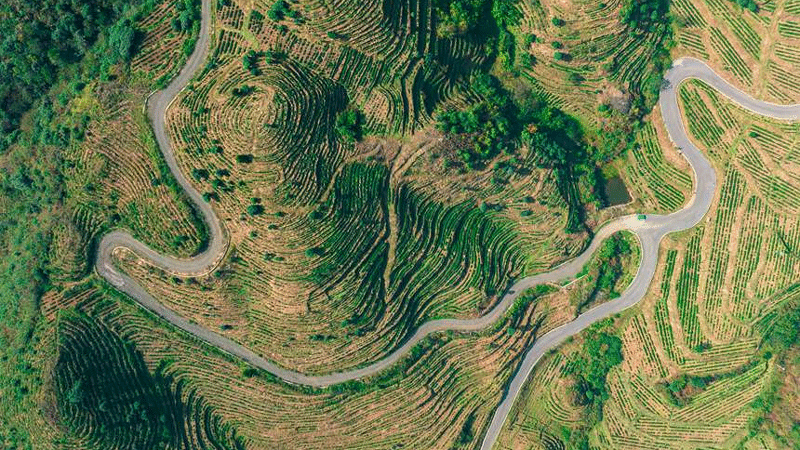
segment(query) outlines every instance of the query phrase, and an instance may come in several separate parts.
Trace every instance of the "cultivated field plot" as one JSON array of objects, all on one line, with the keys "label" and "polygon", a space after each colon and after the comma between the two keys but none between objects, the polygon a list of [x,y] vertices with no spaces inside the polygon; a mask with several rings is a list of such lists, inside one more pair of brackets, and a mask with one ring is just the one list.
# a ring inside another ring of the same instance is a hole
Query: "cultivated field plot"
[{"label": "cultivated field plot", "polygon": [[140,49],[131,62],[131,74],[154,81],[159,87],[163,87],[176,73],[183,65],[188,55],[193,48],[199,28],[199,14],[200,0],[166,0],[159,3],[154,10],[136,25],[138,29],[143,35],[139,44]]},{"label": "cultivated field plot", "polygon": [[238,364],[177,333],[171,332],[132,306],[128,306],[88,285],[82,289],[80,307],[137,344],[151,370],[170,374],[178,384],[185,383],[214,405],[214,412],[236,428],[239,436],[246,436],[247,448],[359,448],[365,446],[392,447],[402,443],[407,445],[447,447],[458,441],[470,442],[487,420],[520,353],[540,330],[544,331],[572,318],[560,312],[570,310],[565,297],[552,294],[524,305],[496,328],[478,336],[439,335],[412,352],[411,360],[401,362],[391,371],[365,383],[351,383],[326,392],[293,388],[268,377],[246,371]]},{"label": "cultivated field plot", "polygon": [[[226,223],[232,246],[224,267],[211,277],[181,280],[130,259],[125,270],[145,283],[158,300],[202,325],[222,332],[277,363],[307,373],[323,373],[373,362],[392,350],[422,322],[439,317],[472,317],[482,314],[512,280],[524,274],[542,271],[580,251],[587,236],[565,234],[566,208],[550,171],[537,168],[532,154],[499,157],[490,170],[467,172],[427,125],[434,108],[448,102],[461,102],[476,95],[456,81],[464,60],[476,65],[482,62],[481,51],[467,38],[440,39],[428,44],[429,25],[420,13],[407,16],[424,24],[407,36],[404,26],[386,21],[408,11],[386,12],[383,4],[343,4],[335,8],[314,4],[290,4],[305,18],[301,22],[265,20],[267,6],[220,2],[211,62],[169,111],[168,123],[181,166]],[[368,139],[354,146],[335,132],[336,117],[352,107],[363,111],[365,129],[407,134],[405,138]],[[346,21],[339,15],[357,7],[383,24],[380,29],[341,27],[374,22]],[[416,53],[426,47],[436,62],[424,65]],[[319,29],[333,29],[332,34],[320,34]]]},{"label": "cultivated field plot", "polygon": [[[797,256],[800,227],[798,216],[800,179],[796,156],[800,143],[799,125],[768,120],[740,110],[700,81],[687,82],[680,90],[680,100],[691,137],[713,160],[718,174],[717,197],[706,219],[694,229],[664,240],[659,269],[647,295],[638,308],[621,318],[624,361],[608,375],[610,397],[603,410],[603,420],[589,432],[591,443],[599,448],[729,448],[743,442],[746,448],[761,448],[770,438],[758,434],[758,409],[770,394],[771,381],[785,370],[772,360],[759,358],[757,351],[761,338],[784,306],[796,301],[796,284],[800,279],[800,260]],[[498,444],[499,448],[523,448],[534,443],[547,447],[579,428],[586,412],[570,405],[569,377],[564,376],[563,365],[574,350],[568,346],[538,365]]]},{"label": "cultivated field plot", "polygon": [[667,27],[654,27],[643,33],[631,30],[620,18],[623,1],[600,2],[570,0],[558,2],[523,2],[519,4],[523,17],[518,32],[519,37],[518,60],[530,60],[530,65],[520,61],[519,69],[524,78],[556,104],[593,125],[601,125],[605,120],[596,109],[603,103],[614,104],[627,113],[630,106],[631,93],[642,91],[661,44],[668,38]]},{"label": "cultivated field plot", "polygon": [[[100,283],[90,280],[44,298],[45,311],[64,304],[67,297],[79,312],[63,311],[57,315],[58,333],[55,340],[61,349],[54,387],[66,393],[67,400],[58,405],[62,411],[72,411],[68,398],[77,378],[75,370],[88,362],[80,359],[88,353],[106,356],[88,364],[114,376],[90,378],[92,386],[82,386],[95,394],[88,402],[94,413],[104,399],[122,395],[142,400],[136,423],[142,433],[133,436],[118,430],[116,444],[125,439],[156,440],[161,427],[172,427],[180,420],[193,437],[192,446],[217,441],[222,448],[266,448],[400,448],[405,445],[420,448],[468,448],[475,445],[521,355],[539,335],[574,318],[585,292],[593,292],[597,303],[627,286],[638,261],[638,249],[631,235],[624,234],[613,241],[631,244],[629,253],[614,263],[597,253],[580,276],[566,286],[543,286],[526,292],[494,327],[478,334],[445,333],[432,336],[391,369],[372,378],[323,390],[293,387],[244,366],[166,326]],[[75,446],[108,438],[92,430],[105,415],[78,415],[71,421],[82,431],[69,442]],[[599,270],[611,266],[618,267],[610,290],[597,287],[603,277]],[[111,378],[125,393],[101,390]],[[146,420],[147,415],[165,416],[168,420]]]},{"label": "cultivated field plot", "polygon": [[[64,224],[56,243],[56,262],[70,255],[87,255],[92,242],[111,227],[123,227],[155,249],[186,257],[196,252],[206,239],[200,221],[173,180],[152,135],[151,128],[142,109],[143,100],[155,88],[153,74],[172,75],[172,69],[147,66],[138,58],[134,61],[147,75],[141,73],[110,83],[98,82],[80,86],[81,93],[64,108],[67,126],[79,123],[88,124],[84,139],[73,144],[63,154],[66,186],[70,203],[67,207],[73,213],[72,222]],[[189,34],[185,33],[166,40],[151,37],[150,27],[155,23],[168,23],[170,18],[179,16],[174,3],[161,4],[139,24],[144,33],[139,56],[157,52],[166,60],[181,61],[183,54],[180,43],[188,41]],[[55,273],[72,278],[85,275],[92,263],[78,256],[74,261],[64,260],[64,265]]]},{"label": "cultivated field plot", "polygon": [[653,125],[663,123],[660,116],[657,112],[651,115],[650,122],[636,132],[635,143],[618,162],[626,180],[626,184],[633,192],[633,197],[637,200],[630,211],[646,211],[668,213],[681,209],[691,197],[691,169],[685,159],[678,154],[662,127]]},{"label": "cultivated field plot", "polygon": [[682,54],[688,54],[706,60],[731,82],[759,98],[780,103],[796,103],[800,92],[798,85],[800,69],[800,4],[795,0],[773,0],[761,3],[757,13],[741,8],[734,2],[722,0],[705,0],[698,2],[677,0],[672,3],[672,10],[680,27],[676,35]]}]

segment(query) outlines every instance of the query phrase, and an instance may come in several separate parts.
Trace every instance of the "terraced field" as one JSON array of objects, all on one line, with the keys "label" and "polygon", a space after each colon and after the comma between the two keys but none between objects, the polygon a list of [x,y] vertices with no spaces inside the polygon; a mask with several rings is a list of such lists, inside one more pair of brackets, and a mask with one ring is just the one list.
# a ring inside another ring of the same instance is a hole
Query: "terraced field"
[{"label": "terraced field", "polygon": [[[54,226],[40,320],[26,338],[36,347],[29,362],[0,361],[27,376],[0,381],[0,396],[14,397],[16,416],[0,417],[0,442],[13,446],[24,433],[28,448],[491,448],[524,380],[528,379],[495,448],[569,448],[584,437],[595,448],[677,448],[778,447],[776,435],[763,425],[785,367],[764,352],[762,339],[796,297],[797,183],[797,126],[746,113],[700,81],[687,82],[678,92],[687,130],[713,162],[717,181],[694,147],[674,148],[660,125],[677,114],[642,116],[671,38],[667,24],[637,31],[619,19],[628,2],[519,2],[521,23],[509,25],[511,51],[478,33],[443,35],[440,4],[396,1],[205,1],[207,19],[201,32],[198,0],[165,0],[136,20],[136,51],[129,67],[113,67],[108,77],[72,88],[76,95],[56,105],[56,115],[66,128],[89,124],[84,138],[72,139],[64,150],[64,219]],[[472,71],[493,72],[515,98],[533,98],[577,116],[585,129],[580,151],[601,153],[633,190],[633,203],[601,210],[588,184],[574,186],[580,201],[588,201],[585,223],[599,231],[586,253],[590,232],[565,232],[573,212],[557,171],[520,143],[480,164],[464,163],[453,137],[433,128],[437,113],[483,102],[489,94],[474,89]],[[794,0],[764,3],[759,14],[742,13],[730,2],[700,4],[675,1],[680,49],[708,60],[744,91],[785,104],[794,98],[792,42],[799,37]],[[623,357],[603,379],[607,400],[578,405],[578,378],[590,344],[602,333],[621,347]],[[132,286],[135,279],[180,321],[158,318],[114,288]],[[210,47],[209,59],[195,58],[167,93],[149,96],[150,123],[141,108],[143,100],[174,77],[197,42]],[[203,342],[205,329],[250,353],[241,360]],[[578,335],[591,322],[636,303],[651,284],[642,305]],[[696,224],[712,201],[715,206],[700,225],[658,245],[664,233]],[[578,336],[536,363],[540,350],[574,334]],[[131,242],[130,236],[144,243],[133,251],[115,246]],[[640,211],[654,212],[647,217],[619,216]],[[85,261],[97,257],[97,274]]]},{"label": "terraced field", "polygon": [[[550,172],[537,167],[532,156],[501,160],[496,171],[459,175],[456,168],[444,166],[449,186],[441,190],[443,150],[437,148],[438,136],[427,130],[404,140],[368,140],[356,146],[341,140],[330,125],[338,114],[356,104],[364,111],[367,128],[409,130],[430,118],[421,111],[417,125],[391,122],[390,117],[372,117],[362,98],[364,85],[406,91],[389,78],[397,69],[365,73],[363,80],[348,71],[376,65],[363,63],[375,51],[351,34],[347,46],[332,47],[324,37],[304,40],[299,33],[283,33],[275,21],[263,22],[255,35],[235,3],[220,8],[220,30],[206,69],[169,110],[168,121],[180,168],[221,218],[231,238],[231,251],[219,275],[184,281],[132,260],[124,269],[134,278],[146,279],[149,288],[166,306],[210,329],[217,330],[281,365],[307,373],[328,372],[379,359],[408,338],[421,322],[440,317],[475,317],[494,303],[500,290],[522,273],[546,268],[581,249],[583,237],[564,234],[565,206],[553,184]],[[450,64],[451,50],[480,64],[466,43],[436,52],[439,64]],[[410,50],[399,47],[397,58],[382,64],[404,64]],[[256,70],[245,69],[242,58],[256,53]],[[335,72],[318,63],[336,57]],[[444,92],[431,106],[457,98]],[[323,19],[311,13],[306,27]]]},{"label": "terraced field", "polygon": [[564,374],[564,365],[578,350],[576,342],[548,357],[536,367],[497,447],[516,448],[523,443],[545,446],[568,440],[570,433],[587,433],[592,444],[600,448],[721,448],[781,445],[768,430],[760,427],[761,405],[769,402],[781,369],[777,362],[763,358],[759,348],[766,329],[756,323],[774,323],[774,309],[793,301],[799,263],[789,250],[797,237],[797,173],[790,156],[798,138],[797,124],[766,119],[741,110],[701,81],[690,81],[681,88],[680,96],[689,131],[697,143],[704,143],[722,182],[705,224],[666,241],[654,283],[639,310],[625,314],[618,325],[623,342],[624,362],[609,374],[610,397],[604,408],[602,422],[586,430],[584,409],[562,400],[570,398],[570,378]]},{"label": "terraced field", "polygon": [[729,80],[763,98],[779,103],[793,103],[799,94],[797,87],[797,77],[800,49],[800,36],[796,32],[800,12],[793,0],[782,0],[767,2],[759,6],[757,13],[740,7],[733,2],[718,0],[706,0],[700,3],[682,0],[673,2],[672,9],[680,26],[676,35],[682,52],[708,60],[727,74]]},{"label": "terraced field", "polygon": [[155,374],[151,374],[142,356],[114,330],[102,322],[77,313],[64,313],[59,318],[59,357],[55,366],[54,387],[60,400],[58,407],[60,416],[66,418],[74,441],[67,444],[89,448],[152,448],[167,446],[172,448],[203,449],[210,448],[230,450],[244,449],[244,443],[194,391],[189,391],[165,369],[166,364],[161,364]]},{"label": "terraced field", "polygon": [[[534,89],[539,89],[555,103],[582,118],[602,124],[605,119],[597,113],[597,107],[616,98],[630,100],[629,95],[641,93],[661,47],[669,38],[666,27],[656,28],[643,33],[630,27],[619,18],[625,2],[600,3],[577,0],[566,2],[544,2],[524,3],[519,5],[524,17],[519,27],[521,36],[529,35],[534,38],[520,39],[520,54],[530,54],[535,62],[528,67],[520,67],[521,72]],[[554,55],[559,52],[570,57],[558,59]],[[563,23],[554,23],[552,18],[561,19]]]},{"label": "terraced field", "polygon": [[[72,217],[58,228],[54,260],[58,266],[54,272],[63,282],[78,279],[89,273],[91,265],[78,255],[88,254],[95,241],[109,228],[121,226],[156,249],[182,256],[194,254],[204,245],[207,238],[201,218],[186,200],[185,195],[175,183],[152,135],[151,127],[141,109],[141,100],[161,82],[155,79],[173,76],[185,57],[181,44],[192,41],[190,28],[181,33],[164,30],[171,18],[179,15],[173,3],[159,3],[158,7],[137,24],[142,30],[141,50],[132,63],[133,74],[114,83],[97,82],[81,88],[81,92],[63,111],[67,123],[81,122],[88,124],[84,139],[71,143],[63,153],[65,189],[68,193],[67,209]],[[151,53],[175,64],[162,66],[149,59]]]},{"label": "terraced field", "polygon": [[[637,203],[633,206],[638,210],[661,212],[669,212],[679,209],[688,199],[691,195],[692,182],[686,162],[670,144],[663,130],[652,124],[647,124],[637,133],[635,144],[627,153],[626,157],[617,163],[624,169],[624,175],[628,185],[633,190]],[[656,124],[660,118],[654,115],[653,120]]]},{"label": "terraced field", "polygon": [[[437,446],[472,445],[478,440],[483,424],[487,423],[509,377],[513,374],[522,353],[537,336],[573,319],[579,310],[576,301],[597,286],[597,268],[605,267],[608,261],[598,257],[590,261],[584,274],[564,287],[547,286],[524,292],[506,315],[489,329],[477,334],[439,333],[427,339],[388,371],[366,379],[324,389],[303,388],[286,384],[263,372],[256,371],[173,329],[153,317],[116,292],[94,282],[85,283],[46,299],[44,308],[48,310],[64,303],[63,297],[69,297],[80,313],[60,313],[64,359],[77,342],[103,342],[89,337],[99,333],[109,336],[106,341],[124,340],[134,343],[146,366],[138,372],[149,370],[158,384],[162,373],[172,386],[187,386],[179,395],[189,408],[213,408],[213,414],[204,416],[213,425],[212,436],[238,436],[247,448],[293,447],[298,448],[350,448],[364,446],[392,447],[399,444],[427,446],[432,442]],[[623,289],[632,277],[637,259],[624,259],[617,289]],[[74,374],[63,385],[68,389],[74,385]],[[609,293],[599,290],[598,303]],[[149,408],[163,408],[160,403],[145,405]]]}]

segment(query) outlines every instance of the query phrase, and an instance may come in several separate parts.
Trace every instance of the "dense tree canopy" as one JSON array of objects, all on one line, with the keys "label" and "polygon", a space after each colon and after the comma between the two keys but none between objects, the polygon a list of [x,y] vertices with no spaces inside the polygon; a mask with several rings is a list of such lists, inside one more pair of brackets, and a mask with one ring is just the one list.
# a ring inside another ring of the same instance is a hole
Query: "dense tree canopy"
[{"label": "dense tree canopy", "polygon": [[[673,44],[671,23],[672,18],[669,12],[669,0],[628,0],[623,3],[620,14],[621,19],[635,39],[645,42],[647,46],[651,47],[650,52],[652,56],[644,76],[638,86],[632,86],[637,95],[631,108],[632,115],[639,116],[647,113],[654,106],[657,101],[662,83],[663,75],[671,63],[669,51]],[[607,69],[614,70],[618,62],[615,58]]]},{"label": "dense tree canopy", "polygon": [[598,416],[598,420],[602,418],[602,406],[609,396],[606,384],[606,378],[611,368],[621,363],[623,359],[622,350],[622,342],[619,337],[601,331],[597,331],[597,327],[593,327],[586,337],[581,354],[569,367],[576,379],[574,387],[577,404],[590,406]]},{"label": "dense tree canopy", "polygon": [[469,147],[464,149],[461,156],[468,162],[476,163],[496,155],[498,151],[505,150],[510,148],[515,129],[514,116],[515,107],[508,94],[500,85],[497,79],[485,73],[477,73],[471,77],[471,90],[481,97],[482,101],[473,104],[465,110],[452,110],[441,112],[436,116],[438,129],[451,134],[462,135],[469,142]]},{"label": "dense tree canopy", "polygon": [[[40,0],[35,2],[24,0],[10,0],[0,5],[0,53],[3,57],[0,61],[0,131],[7,132],[17,127],[19,118],[46,89],[55,82],[58,69],[81,59],[96,40],[101,30],[113,24],[122,14],[131,0]],[[133,41],[133,31],[128,24],[120,24],[112,29],[113,49],[118,56],[129,56]]]},{"label": "dense tree canopy", "polygon": [[440,0],[438,8],[440,19],[437,30],[440,35],[444,37],[449,37],[455,35],[464,34],[474,29],[480,22],[481,17],[487,12],[491,2],[488,0]]},{"label": "dense tree canopy", "polygon": [[[134,22],[140,15],[154,7],[155,0],[9,0],[0,4],[0,99],[0,149],[6,147],[12,138],[22,116],[56,81],[65,68],[93,53],[92,64],[84,66],[88,76],[102,75],[114,64],[128,62],[135,52],[137,37]],[[181,0],[176,5],[181,12],[172,27],[181,31],[190,29],[199,19],[199,0]],[[98,41],[104,49],[93,52],[89,51]]]},{"label": "dense tree canopy", "polygon": [[335,129],[340,138],[341,138],[347,142],[355,142],[361,140],[363,131],[362,128],[364,120],[363,114],[354,108],[348,108],[337,115],[336,120]]},{"label": "dense tree canopy", "polygon": [[664,24],[664,18],[668,11],[669,7],[668,0],[630,0],[623,3],[620,13],[622,21],[631,28],[646,32],[650,31],[653,28]]}]

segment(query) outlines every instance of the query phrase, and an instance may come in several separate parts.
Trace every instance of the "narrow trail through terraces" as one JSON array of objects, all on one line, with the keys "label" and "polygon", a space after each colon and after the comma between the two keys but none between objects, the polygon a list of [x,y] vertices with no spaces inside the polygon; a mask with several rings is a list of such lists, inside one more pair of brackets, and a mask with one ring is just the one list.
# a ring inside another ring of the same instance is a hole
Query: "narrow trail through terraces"
[{"label": "narrow trail through terraces", "polygon": [[112,257],[117,249],[128,248],[142,258],[172,274],[189,277],[205,274],[213,271],[226,254],[228,243],[221,221],[179,169],[166,129],[166,112],[171,103],[186,86],[205,61],[208,54],[211,34],[211,0],[203,0],[201,28],[196,47],[178,76],[163,90],[149,97],[147,112],[152,122],[157,142],[174,177],[203,216],[210,232],[210,243],[200,255],[183,259],[158,253],[123,231],[114,231],[102,237],[95,265],[97,272],[119,290],[129,295],[141,306],[181,329],[217,348],[272,374],[289,383],[318,387],[322,387],[373,375],[393,365],[429,334],[444,331],[475,331],[485,329],[501,318],[521,292],[528,288],[542,283],[559,282],[577,274],[606,237],[620,230],[628,230],[636,234],[641,244],[641,262],[634,280],[620,297],[602,304],[538,338],[527,352],[494,415],[485,435],[481,449],[488,450],[492,448],[528,375],[542,355],[595,322],[635,305],[645,294],[656,271],[659,243],[666,234],[691,228],[701,220],[710,207],[716,189],[716,176],[711,164],[689,138],[684,127],[677,99],[677,89],[681,82],[692,77],[702,80],[740,106],[754,113],[784,120],[800,119],[800,105],[782,106],[755,99],[726,82],[702,61],[690,58],[677,59],[666,75],[666,83],[659,100],[662,116],[670,137],[693,168],[695,184],[692,199],[682,210],[668,215],[651,215],[640,221],[636,216],[626,216],[608,223],[598,231],[588,248],[579,256],[549,272],[528,277],[517,282],[494,308],[481,317],[466,320],[444,319],[429,321],[420,326],[404,344],[382,359],[362,368],[323,375],[307,375],[280,367],[230,339],[190,321],[165,306],[148,293],[137,281],[115,269]]}]

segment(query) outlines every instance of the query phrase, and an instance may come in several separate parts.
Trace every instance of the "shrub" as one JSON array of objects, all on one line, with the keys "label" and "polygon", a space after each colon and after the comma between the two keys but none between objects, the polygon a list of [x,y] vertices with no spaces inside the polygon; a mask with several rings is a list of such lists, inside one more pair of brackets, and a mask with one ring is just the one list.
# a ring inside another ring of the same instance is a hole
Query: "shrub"
[{"label": "shrub", "polygon": [[254,158],[252,154],[238,154],[240,155],[236,155],[236,162],[244,164],[248,164],[253,162]]},{"label": "shrub", "polygon": [[320,256],[324,255],[325,252],[323,248],[319,247],[310,247],[312,248],[308,248],[305,252],[305,256],[309,258],[317,257]]},{"label": "shrub", "polygon": [[243,97],[248,95],[254,92],[254,87],[252,86],[246,85],[242,85],[242,86],[235,88],[232,90],[232,94],[237,97]]},{"label": "shrub", "polygon": [[349,108],[339,113],[336,118],[335,130],[340,137],[347,142],[361,141],[362,135],[363,116],[357,109]]},{"label": "shrub", "polygon": [[579,73],[573,72],[568,76],[568,80],[574,84],[577,84],[585,80],[584,79]]},{"label": "shrub", "polygon": [[251,378],[255,376],[259,373],[258,369],[257,369],[253,367],[247,367],[242,370],[242,376],[245,378]]},{"label": "shrub", "polygon": [[249,50],[244,56],[242,61],[244,69],[248,71],[253,75],[256,76],[260,74],[260,72],[257,66],[258,60],[261,54],[253,50]]},{"label": "shrub", "polygon": [[525,46],[526,47],[530,47],[536,40],[536,35],[532,33],[530,33],[525,35],[523,42]]},{"label": "shrub", "polygon": [[204,169],[196,168],[192,170],[192,175],[195,180],[199,181],[206,180],[208,179],[210,174],[209,174],[208,170]]},{"label": "shrub", "polygon": [[260,215],[264,213],[264,208],[262,205],[258,204],[252,204],[247,207],[247,211],[249,215],[254,216]]},{"label": "shrub", "polygon": [[769,332],[767,336],[767,340],[771,345],[777,349],[785,349],[800,344],[800,308],[796,307],[780,314]]},{"label": "shrub", "polygon": [[532,68],[535,63],[535,57],[534,57],[528,53],[522,53],[519,57],[519,65],[523,68]]},{"label": "shrub", "polygon": [[289,6],[284,0],[277,0],[272,6],[268,12],[267,15],[271,20],[275,21],[279,21],[283,19],[287,14],[290,11]]},{"label": "shrub", "polygon": [[730,0],[737,4],[743,8],[750,10],[754,14],[758,12],[759,8],[757,4],[754,0]]}]

